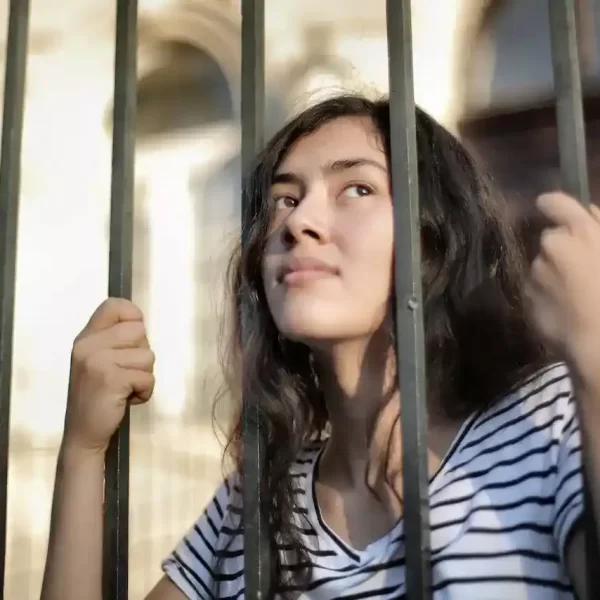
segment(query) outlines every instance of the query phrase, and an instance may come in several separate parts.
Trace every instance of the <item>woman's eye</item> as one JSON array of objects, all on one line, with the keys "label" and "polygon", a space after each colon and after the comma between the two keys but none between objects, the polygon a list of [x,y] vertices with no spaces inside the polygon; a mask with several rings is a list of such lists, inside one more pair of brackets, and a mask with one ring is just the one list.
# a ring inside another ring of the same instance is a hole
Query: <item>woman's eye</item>
[{"label": "woman's eye", "polygon": [[366,196],[370,195],[373,191],[368,186],[359,184],[355,184],[346,188],[345,193],[348,196],[354,198]]},{"label": "woman's eye", "polygon": [[297,205],[298,201],[294,198],[290,196],[277,196],[273,198],[277,208],[293,208]]}]

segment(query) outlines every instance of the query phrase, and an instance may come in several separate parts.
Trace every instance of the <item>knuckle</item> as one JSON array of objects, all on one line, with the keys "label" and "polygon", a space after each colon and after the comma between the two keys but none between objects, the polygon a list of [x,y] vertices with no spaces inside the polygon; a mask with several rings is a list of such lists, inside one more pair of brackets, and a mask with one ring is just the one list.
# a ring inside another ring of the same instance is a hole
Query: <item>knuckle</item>
[{"label": "knuckle", "polygon": [[103,302],[102,307],[108,312],[113,315],[124,316],[129,320],[134,319],[143,320],[143,314],[140,308],[131,301],[125,298],[113,297],[109,297]]},{"label": "knuckle", "polygon": [[108,308],[112,309],[116,309],[121,307],[128,302],[128,301],[122,298],[116,297],[109,297],[104,300],[103,305]]},{"label": "knuckle", "polygon": [[155,384],[155,377],[152,375],[151,375],[148,382],[148,390],[150,396],[154,390]]},{"label": "knuckle", "polygon": [[118,301],[118,299],[114,297],[108,297],[102,302],[101,306],[108,308],[114,307]]},{"label": "knuckle", "polygon": [[121,305],[120,299],[111,297],[105,299],[100,306],[100,311],[110,314],[119,314]]},{"label": "knuckle", "polygon": [[148,355],[147,356],[148,363],[152,366],[155,365],[156,361],[156,357],[155,352],[150,349],[148,350],[147,351]]},{"label": "knuckle", "polygon": [[114,302],[114,307],[121,313],[125,314],[130,318],[143,318],[143,314],[140,308],[132,301],[125,298],[121,298],[115,297],[110,299]]},{"label": "knuckle", "polygon": [[75,340],[72,349],[72,358],[73,362],[77,363],[81,363],[85,361],[88,355],[88,344],[86,344],[85,338],[80,335]]},{"label": "knuckle", "polygon": [[598,229],[597,231],[598,224],[593,220],[589,218],[582,226],[582,235],[587,243],[592,242],[597,238],[598,234]]},{"label": "knuckle", "polygon": [[117,325],[114,330],[115,336],[118,341],[123,342],[138,343],[145,339],[146,335],[145,327],[143,323],[139,321],[128,321],[126,322],[122,322]]},{"label": "knuckle", "polygon": [[540,250],[545,253],[551,253],[553,249],[554,243],[554,238],[552,230],[548,229],[544,229],[540,236]]},{"label": "knuckle", "polygon": [[140,321],[133,321],[126,323],[128,332],[128,333],[135,342],[140,342],[146,338],[146,329],[144,323]]},{"label": "knuckle", "polygon": [[85,372],[97,379],[104,381],[111,378],[112,374],[111,363],[107,360],[107,356],[103,353],[98,353],[94,354],[90,354],[84,361]]},{"label": "knuckle", "polygon": [[543,259],[539,255],[532,261],[530,270],[532,278],[535,279],[539,276],[540,272],[542,269]]}]

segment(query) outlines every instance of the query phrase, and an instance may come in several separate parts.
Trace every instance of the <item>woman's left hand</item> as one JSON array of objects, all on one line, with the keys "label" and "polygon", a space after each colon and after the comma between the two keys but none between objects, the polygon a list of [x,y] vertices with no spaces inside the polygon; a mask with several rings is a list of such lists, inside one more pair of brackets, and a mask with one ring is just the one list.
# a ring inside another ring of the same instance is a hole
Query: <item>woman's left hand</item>
[{"label": "woman's left hand", "polygon": [[549,226],[542,232],[539,252],[532,264],[530,281],[527,287],[527,296],[531,304],[532,318],[542,334],[571,364],[582,376],[600,377],[600,210],[597,206],[585,207],[573,198],[562,193],[551,193],[540,196],[537,201],[538,208],[549,221]]}]

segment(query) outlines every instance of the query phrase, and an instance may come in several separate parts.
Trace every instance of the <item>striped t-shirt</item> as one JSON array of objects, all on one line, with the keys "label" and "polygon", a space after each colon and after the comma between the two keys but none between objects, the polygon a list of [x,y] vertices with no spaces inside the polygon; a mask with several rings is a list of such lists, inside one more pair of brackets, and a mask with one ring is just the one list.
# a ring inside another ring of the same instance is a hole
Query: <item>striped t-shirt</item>
[{"label": "striped t-shirt", "polygon": [[[571,382],[565,365],[555,365],[541,372],[487,411],[467,419],[430,485],[433,596],[437,600],[574,599],[574,594],[565,567],[565,548],[577,520],[581,517],[583,504],[580,439]],[[326,524],[316,503],[314,473],[325,442],[306,449],[293,467],[304,538],[313,567],[308,587],[291,595],[301,600],[318,600],[378,598],[397,600],[405,595],[404,536],[402,520],[387,534],[359,551],[340,539]],[[200,518],[162,566],[165,572],[189,599],[244,599],[243,550],[239,488],[232,479],[222,485]]]}]

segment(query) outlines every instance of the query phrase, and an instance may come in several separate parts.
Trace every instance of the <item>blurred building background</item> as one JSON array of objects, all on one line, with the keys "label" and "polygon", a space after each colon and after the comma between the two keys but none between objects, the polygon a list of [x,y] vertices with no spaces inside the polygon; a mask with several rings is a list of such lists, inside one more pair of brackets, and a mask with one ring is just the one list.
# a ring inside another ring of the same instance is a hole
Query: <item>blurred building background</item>
[{"label": "blurred building background", "polygon": [[[240,0],[140,0],[139,109],[136,183],[135,300],[144,310],[157,359],[157,389],[152,403],[132,412],[130,598],[142,598],[160,576],[160,562],[201,511],[221,478],[220,446],[210,421],[212,399],[219,381],[217,359],[217,315],[221,305],[221,276],[238,227],[240,55]],[[115,2],[92,0],[33,1],[28,69],[18,259],[9,488],[9,540],[5,599],[30,600],[38,599],[46,549],[55,461],[62,430],[72,341],[98,303],[106,296]],[[552,77],[546,0],[417,0],[413,1],[416,101],[451,129],[461,134],[490,164],[500,183],[520,202],[528,202],[536,192],[556,184],[558,161],[552,102]],[[293,112],[322,95],[347,89],[375,94],[388,90],[384,0],[267,0],[267,43],[268,129],[275,129]],[[599,60],[600,1],[577,0],[589,127],[590,164],[595,188],[599,186],[600,130]],[[0,8],[0,20],[5,31],[8,0]]]}]

